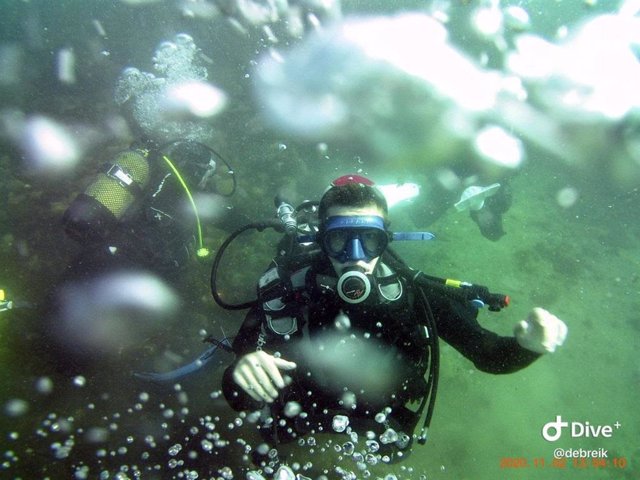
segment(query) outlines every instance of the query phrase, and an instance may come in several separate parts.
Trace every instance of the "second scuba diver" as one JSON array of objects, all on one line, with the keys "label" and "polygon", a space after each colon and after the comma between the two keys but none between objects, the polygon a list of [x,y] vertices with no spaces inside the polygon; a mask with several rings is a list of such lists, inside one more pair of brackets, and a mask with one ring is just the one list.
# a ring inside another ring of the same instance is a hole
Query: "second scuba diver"
[{"label": "second scuba diver", "polygon": [[143,332],[145,313],[150,315],[149,327],[155,327],[154,318],[161,318],[173,292],[166,286],[179,286],[190,258],[208,256],[208,250],[204,247],[200,216],[205,212],[197,202],[203,198],[220,203],[235,191],[235,177],[233,171],[224,159],[208,146],[195,141],[179,140],[161,145],[138,143],[112,157],[101,166],[86,189],[76,197],[64,213],[62,220],[66,233],[81,245],[80,253],[70,262],[61,278],[42,304],[48,346],[64,364],[63,368],[74,370],[110,354],[118,355],[126,345],[134,345],[152,333]]}]

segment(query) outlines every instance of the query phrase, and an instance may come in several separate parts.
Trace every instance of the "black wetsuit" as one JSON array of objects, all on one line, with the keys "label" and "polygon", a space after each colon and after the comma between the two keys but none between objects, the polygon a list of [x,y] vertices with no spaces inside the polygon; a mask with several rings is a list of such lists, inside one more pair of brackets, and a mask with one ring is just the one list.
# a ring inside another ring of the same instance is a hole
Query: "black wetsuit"
[{"label": "black wetsuit", "polygon": [[[321,255],[305,270],[298,271],[297,276],[304,275],[304,288],[292,296],[292,300],[271,310],[265,304],[250,311],[232,344],[237,357],[259,350],[296,362],[297,369],[283,373],[291,376],[294,382],[283,390],[271,409],[279,428],[271,429],[276,441],[285,441],[307,432],[331,428],[331,420],[337,414],[348,416],[352,426],[361,421],[365,430],[371,430],[376,414],[390,410],[391,427],[411,435],[420,415],[405,406],[422,399],[427,389],[425,374],[428,368],[429,356],[425,355],[429,337],[433,338],[435,332],[424,333],[429,322],[424,321],[423,310],[417,307],[417,286],[408,278],[398,274],[396,292],[358,305],[347,305],[330,292],[322,291],[316,287],[318,277],[335,275],[327,258]],[[481,327],[477,320],[477,310],[471,304],[423,290],[439,336],[473,362],[478,369],[495,374],[510,373],[525,367],[541,356],[521,347],[514,337],[502,337]],[[235,362],[224,372],[223,391],[228,402],[235,410],[259,410],[263,405],[251,398],[232,380]],[[293,401],[306,413],[303,417],[287,414],[287,403]],[[387,262],[384,256],[377,269],[378,274]]]}]

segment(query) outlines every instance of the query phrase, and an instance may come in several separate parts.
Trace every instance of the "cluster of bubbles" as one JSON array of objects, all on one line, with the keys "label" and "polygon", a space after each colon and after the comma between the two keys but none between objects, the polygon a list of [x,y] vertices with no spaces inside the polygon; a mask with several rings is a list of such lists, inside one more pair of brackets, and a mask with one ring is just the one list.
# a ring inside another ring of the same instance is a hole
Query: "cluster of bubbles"
[{"label": "cluster of bubbles", "polygon": [[[319,29],[323,23],[340,18],[341,14],[341,0],[174,0],[173,4],[185,17],[209,20],[222,15],[240,34],[249,35],[258,31],[270,45],[302,37],[310,29]],[[122,3],[133,5],[143,5],[162,2],[165,0],[121,0]]]},{"label": "cluster of bubbles", "polygon": [[[101,394],[94,379],[79,374],[66,383],[47,376],[39,377],[34,384],[35,395],[7,400],[3,407],[5,418],[18,422],[31,412],[41,416],[39,421],[28,421],[36,427],[32,432],[17,427],[7,432],[0,472],[14,473],[33,470],[34,453],[49,459],[41,473],[55,479],[59,472],[72,472],[72,478],[79,480],[91,478],[128,480],[138,478],[157,478],[229,480],[240,478],[259,480],[270,478],[288,480],[377,478],[387,480],[396,480],[404,477],[394,474],[376,476],[375,469],[391,463],[394,455],[401,458],[410,446],[410,435],[393,428],[388,421],[393,409],[385,407],[374,416],[378,428],[360,432],[351,427],[349,415],[340,414],[332,416],[331,431],[313,430],[307,435],[298,437],[296,457],[284,464],[279,450],[265,443],[257,436],[256,425],[278,421],[262,411],[244,412],[229,416],[223,409],[210,414],[203,414],[203,405],[192,399],[192,392],[177,383],[160,391],[148,390],[143,383],[123,392],[104,390]],[[284,409],[287,417],[306,416],[303,406],[291,401]],[[205,411],[221,402],[221,393],[218,389],[207,395]],[[42,405],[49,405],[54,398],[64,398],[71,402],[57,410],[43,410]],[[410,478],[422,478],[409,465],[399,468]],[[266,460],[256,465],[252,452],[258,453]],[[329,467],[324,460],[328,456],[334,460]],[[118,399],[119,394],[126,394],[127,400]]]},{"label": "cluster of bubbles", "polygon": [[[102,394],[99,401],[76,407],[74,414],[61,414],[53,412],[45,414],[33,432],[12,431],[7,434],[0,471],[5,473],[34,469],[28,463],[36,448],[39,455],[48,455],[50,465],[40,473],[59,471],[56,466],[66,466],[63,471],[72,471],[76,480],[91,478],[109,479],[114,478],[124,480],[149,475],[153,478],[204,478],[186,464],[202,456],[214,459],[206,462],[223,465],[222,454],[230,444],[230,440],[223,438],[224,431],[218,431],[223,424],[220,417],[207,415],[191,420],[188,395],[176,383],[174,395],[163,395],[156,403],[151,393],[141,391],[132,405],[120,411],[106,412],[112,400],[109,394]],[[16,418],[26,415],[31,402],[36,406],[40,400],[11,399],[4,406],[5,415]],[[37,392],[42,397],[52,396],[54,385],[49,377],[43,377],[37,381]],[[55,385],[58,394],[64,394],[67,388],[84,388],[88,385],[83,377],[75,377],[70,385]],[[218,474],[209,478],[234,478],[229,467],[219,467]],[[93,456],[79,453],[88,449],[93,450]],[[210,398],[216,399],[221,392],[212,392]],[[148,418],[148,424],[139,423],[139,418]],[[171,432],[180,425],[180,435]],[[242,424],[242,419],[236,418],[235,425]],[[30,438],[29,442],[19,442],[24,438]]]},{"label": "cluster of bubbles", "polygon": [[270,44],[280,43],[283,39],[294,38],[300,38],[310,29],[319,29],[323,23],[341,18],[341,6],[339,0],[260,0],[239,1],[233,0],[217,0],[216,4],[238,30],[245,32],[249,29],[259,29]]},{"label": "cluster of bubbles", "polygon": [[[311,431],[309,435],[299,438],[297,442],[299,449],[306,449],[310,458],[317,453],[324,457],[330,453],[337,455],[337,459],[330,468],[322,468],[315,464],[316,469],[320,468],[321,472],[316,478],[323,480],[330,478],[338,478],[342,480],[354,480],[358,478],[375,478],[387,480],[396,480],[400,477],[390,473],[384,477],[375,477],[372,469],[378,465],[388,464],[394,461],[394,456],[401,459],[411,443],[411,438],[408,434],[395,430],[389,426],[388,415],[393,411],[389,406],[375,416],[375,421],[383,427],[382,433],[376,433],[372,429],[360,434],[350,426],[349,416],[340,414],[333,416],[331,424],[332,431],[337,434],[323,442],[317,434],[322,433],[321,429]],[[247,474],[247,480],[262,480],[267,477],[283,480],[309,480],[314,464],[310,460],[303,464],[295,462],[289,465],[281,463],[278,450],[263,443],[254,448],[263,459],[260,464],[261,470],[250,470]],[[401,467],[401,471],[406,471],[410,478],[425,479],[423,475],[417,476],[412,467]],[[342,435],[347,436],[346,440],[339,439]],[[304,412],[295,413],[304,416]]]},{"label": "cluster of bubbles", "polygon": [[226,94],[206,81],[208,74],[207,69],[200,64],[200,51],[190,35],[182,33],[176,35],[173,41],[162,42],[157,48],[153,57],[154,69],[158,75],[131,67],[125,69],[117,81],[114,100],[119,105],[127,105],[131,110],[135,122],[147,137],[161,141],[166,141],[176,138],[201,141],[211,137],[212,127],[203,120],[220,112],[226,104]]},{"label": "cluster of bubbles", "polygon": [[464,51],[451,40],[447,27],[452,9],[451,2],[435,2],[431,12],[408,12],[390,16],[359,16],[345,18],[305,37],[303,42],[277,55],[264,55],[256,67],[255,91],[264,104],[269,122],[284,131],[314,141],[341,140],[359,141],[383,158],[409,157],[434,167],[451,162],[450,148],[440,155],[438,145],[463,145],[475,153],[480,168],[518,169],[524,162],[526,141],[573,165],[587,165],[613,155],[615,181],[629,183],[629,177],[638,178],[640,159],[636,132],[640,100],[637,87],[640,77],[640,62],[636,54],[640,45],[640,23],[637,2],[627,1],[614,13],[595,15],[570,28],[562,27],[553,41],[530,31],[531,21],[526,9],[497,2],[481,2],[471,10],[470,25],[485,51],[478,59]]},{"label": "cluster of bubbles", "polygon": [[[480,136],[480,118],[494,109],[500,96],[507,92],[508,82],[498,74],[481,68],[449,42],[446,27],[432,16],[422,13],[405,13],[390,17],[359,17],[346,19],[310,36],[300,45],[283,55],[283,62],[266,55],[257,68],[256,92],[264,100],[270,121],[287,131],[310,139],[358,138],[382,154],[401,153],[424,147],[424,142],[437,133],[442,141],[442,133],[450,138],[464,136],[473,139],[478,133],[483,154],[512,167],[517,167],[523,158],[516,138],[497,125]],[[481,140],[485,137],[495,138],[497,130],[504,140],[516,145],[502,158],[492,153],[491,145],[495,140]],[[444,132],[434,132],[434,128],[446,128]]]}]

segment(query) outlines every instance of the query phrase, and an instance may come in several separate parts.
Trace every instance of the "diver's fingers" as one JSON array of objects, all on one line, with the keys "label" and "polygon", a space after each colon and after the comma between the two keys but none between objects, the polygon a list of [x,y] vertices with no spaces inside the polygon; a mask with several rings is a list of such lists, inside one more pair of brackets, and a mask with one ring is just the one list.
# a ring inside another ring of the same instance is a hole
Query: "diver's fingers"
[{"label": "diver's fingers", "polygon": [[280,369],[285,370],[291,370],[296,368],[296,364],[285,360],[280,358],[269,356],[269,359],[263,365],[263,367],[269,375],[275,384],[279,389],[282,389],[292,382],[286,380],[281,374]]},{"label": "diver's fingers", "polygon": [[263,351],[259,351],[248,354],[241,358],[236,367],[233,374],[234,381],[248,394],[255,400],[271,402],[277,398],[280,389],[291,383],[291,379],[288,377],[284,378],[278,369],[289,370],[296,368],[296,364],[283,359],[275,357]]},{"label": "diver's fingers", "polygon": [[244,364],[238,365],[233,374],[233,379],[250,397],[259,402],[264,401],[271,401],[269,395],[264,390],[254,375],[250,366],[251,365]]},{"label": "diver's fingers", "polygon": [[256,353],[248,354],[239,361],[234,372],[234,378],[239,385],[253,398],[258,401],[271,401],[271,397],[264,389],[259,378],[256,377],[256,373],[253,364],[260,361],[260,357],[257,352]]},{"label": "diver's fingers", "polygon": [[242,366],[237,366],[233,373],[233,379],[238,386],[255,400],[258,401],[262,401],[258,394],[253,391],[253,387],[249,385],[250,383],[249,379],[247,379],[242,371]]},{"label": "diver's fingers", "polygon": [[[269,358],[261,357],[252,358],[250,363],[251,371],[259,384],[263,387],[264,391],[271,397],[270,400],[274,399],[278,396],[278,392],[272,380],[270,371],[271,363]],[[275,385],[278,385],[277,381]]]},{"label": "diver's fingers", "polygon": [[282,370],[292,370],[296,368],[297,367],[296,363],[280,358],[274,357],[274,362],[277,367]]},{"label": "diver's fingers", "polygon": [[266,372],[270,378],[270,382],[274,383],[277,388],[281,389],[285,387],[285,383],[275,361],[276,359],[270,356],[264,359],[266,360],[261,364],[263,372]]}]

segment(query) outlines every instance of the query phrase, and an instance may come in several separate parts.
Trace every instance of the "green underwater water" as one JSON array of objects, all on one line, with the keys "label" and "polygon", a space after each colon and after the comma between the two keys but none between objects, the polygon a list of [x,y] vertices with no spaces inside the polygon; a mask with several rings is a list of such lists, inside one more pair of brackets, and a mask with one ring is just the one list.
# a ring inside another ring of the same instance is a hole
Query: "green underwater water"
[{"label": "green underwater water", "polygon": [[[521,372],[500,377],[482,373],[450,347],[442,345],[440,388],[429,440],[401,464],[372,468],[375,477],[393,473],[400,478],[456,479],[628,479],[640,476],[638,399],[640,379],[639,346],[640,253],[637,185],[619,187],[597,166],[574,167],[533,152],[512,180],[515,202],[504,218],[507,235],[495,243],[484,239],[466,213],[456,213],[452,208],[427,227],[408,208],[391,210],[394,229],[430,229],[438,238],[427,244],[397,246],[399,251],[411,265],[433,274],[477,282],[510,295],[513,303],[501,313],[481,312],[481,321],[487,328],[508,336],[533,305],[547,308],[566,322],[570,331],[565,345]],[[86,465],[89,478],[97,478],[102,470],[131,476],[142,470],[141,478],[182,478],[181,468],[201,469],[200,478],[217,477],[206,470],[243,465],[243,446],[236,438],[256,439],[249,425],[229,427],[238,418],[217,394],[225,356],[210,374],[187,382],[179,389],[163,389],[131,382],[131,373],[142,368],[163,371],[202,352],[201,332],[234,334],[244,313],[223,311],[209,296],[209,262],[193,263],[189,280],[179,290],[182,302],[179,317],[169,320],[134,350],[94,366],[79,379],[64,375],[42,346],[47,340],[41,320],[30,310],[0,313],[0,428],[1,478],[74,478],[81,478]],[[220,37],[207,26],[176,18],[175,11],[155,4],[152,16],[137,11],[129,19],[118,1],[102,8],[98,2],[65,2],[66,15],[52,15],[41,46],[33,47],[36,71],[25,84],[2,91],[3,106],[92,122],[114,111],[111,86],[123,65],[145,65],[155,45],[175,32],[192,29],[203,39]],[[273,193],[283,187],[297,200],[320,195],[328,181],[341,174],[361,168],[374,179],[418,181],[431,175],[429,161],[418,164],[399,159],[370,160],[366,152],[346,143],[329,149],[329,159],[319,155],[315,147],[249,122],[250,116],[240,105],[216,120],[216,148],[231,159],[239,176],[239,190],[234,200],[239,222],[270,217]],[[3,210],[0,215],[0,287],[13,297],[39,301],[79,249],[61,230],[59,219],[66,206],[84,186],[107,152],[96,152],[72,175],[50,181],[21,172],[18,151],[3,142],[0,159]],[[113,34],[112,54],[108,64],[96,64],[80,77],[81,88],[58,88],[49,77],[51,51],[88,29],[88,20],[102,13]],[[228,295],[253,296],[255,280],[271,256],[277,236],[253,233],[239,248],[224,275]],[[218,26],[226,38],[212,54],[219,69],[211,76],[238,99],[248,94],[247,86],[236,81],[248,68],[229,60],[251,51],[251,40],[235,36],[228,26]],[[542,427],[560,414],[564,420],[601,425],[621,424],[611,438],[567,438],[551,444],[541,437]],[[564,468],[553,467],[553,448],[608,449],[609,463],[605,469],[571,462]],[[38,2],[8,2],[1,34],[13,42],[21,41],[28,18],[21,3],[38,10]],[[541,19],[558,25],[584,14],[584,2],[555,2],[556,11],[541,3]],[[355,468],[349,459],[338,460],[334,453],[293,446],[294,461]],[[227,445],[210,454],[202,451],[199,437],[208,428],[201,419],[209,414]],[[374,11],[417,7],[418,2],[368,5],[352,2],[344,10]],[[215,250],[229,233],[218,226],[205,225],[205,242]],[[580,193],[575,205],[563,209],[556,200],[557,191],[570,185]],[[503,468],[505,459],[525,458],[527,468]],[[91,432],[109,437],[105,443],[88,441]],[[175,457],[168,452],[177,442],[185,446]],[[613,464],[613,457],[626,460],[624,469]],[[48,25],[45,14],[40,16],[40,29]],[[43,378],[52,383],[52,391],[43,388]],[[601,2],[603,11],[614,4]],[[16,405],[28,408],[15,414]],[[57,13],[49,4],[43,11]],[[185,463],[172,467],[172,459]]]}]

